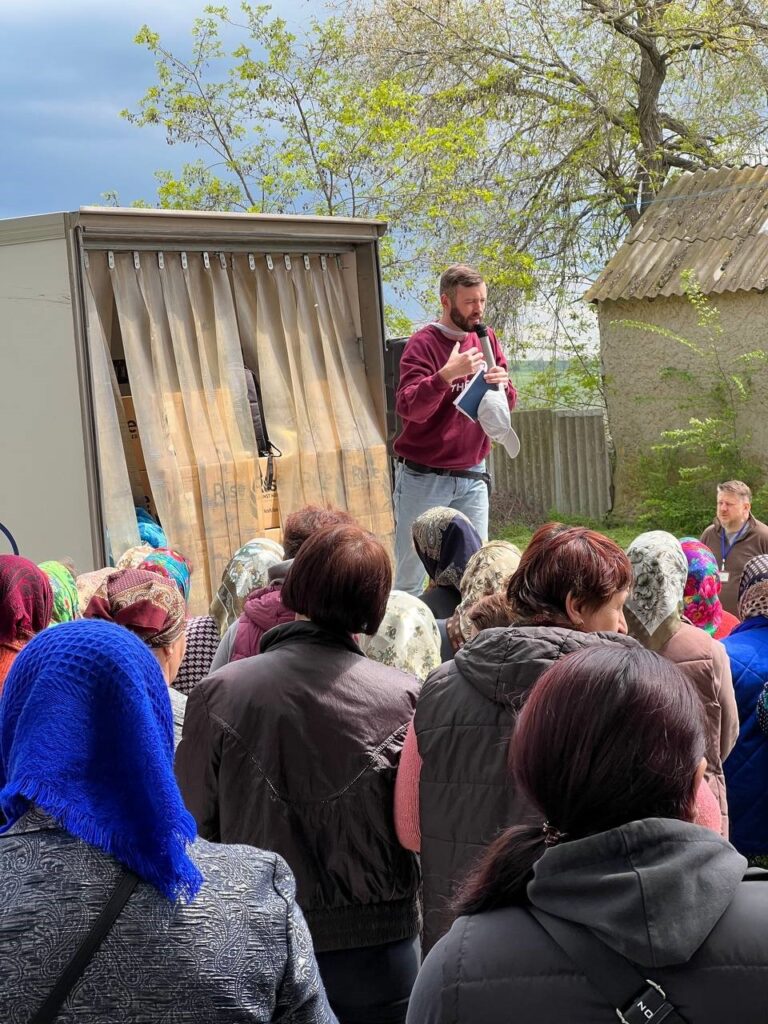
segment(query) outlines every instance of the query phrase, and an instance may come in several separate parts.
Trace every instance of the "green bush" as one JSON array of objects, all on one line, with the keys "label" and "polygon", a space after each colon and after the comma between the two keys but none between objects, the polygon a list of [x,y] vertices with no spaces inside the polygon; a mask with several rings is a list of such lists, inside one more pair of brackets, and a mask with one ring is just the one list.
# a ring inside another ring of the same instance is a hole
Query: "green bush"
[{"label": "green bush", "polygon": [[[686,534],[698,535],[713,518],[717,483],[732,479],[745,480],[754,489],[761,484],[764,474],[759,464],[745,455],[740,441],[735,439],[728,423],[722,419],[710,418],[703,420],[692,418],[686,428],[662,432],[660,444],[652,446],[649,454],[640,458],[636,473],[637,489],[640,496],[638,522],[643,529],[664,529],[678,536]],[[756,493],[755,507],[768,505],[768,487],[763,486]]]}]

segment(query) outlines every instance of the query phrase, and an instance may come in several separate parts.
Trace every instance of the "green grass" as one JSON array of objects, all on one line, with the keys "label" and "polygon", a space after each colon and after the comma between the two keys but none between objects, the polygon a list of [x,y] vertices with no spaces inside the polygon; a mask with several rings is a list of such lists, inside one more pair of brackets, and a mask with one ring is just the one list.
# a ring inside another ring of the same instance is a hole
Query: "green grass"
[{"label": "green grass", "polygon": [[[633,539],[643,532],[641,528],[633,524],[622,523],[612,524],[599,523],[588,519],[581,520],[569,519],[569,525],[582,525],[598,531],[614,540],[625,551]],[[514,523],[492,530],[493,539],[503,539],[515,544],[522,550],[527,546],[536,528]],[[561,521],[559,517],[553,515],[552,518]]]}]

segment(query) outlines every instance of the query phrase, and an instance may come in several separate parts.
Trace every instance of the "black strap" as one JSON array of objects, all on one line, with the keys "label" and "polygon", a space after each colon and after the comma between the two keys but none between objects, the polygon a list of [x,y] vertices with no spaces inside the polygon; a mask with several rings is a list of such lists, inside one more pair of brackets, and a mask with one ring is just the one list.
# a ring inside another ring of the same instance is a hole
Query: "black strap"
[{"label": "black strap", "polygon": [[661,987],[655,982],[645,977],[632,962],[606,945],[587,928],[551,915],[536,908],[529,907],[531,914],[581,971],[597,991],[615,1008],[619,1019],[626,1024],[686,1024],[685,1020],[669,1001]]},{"label": "black strap", "polygon": [[14,555],[19,556],[19,549],[17,544],[10,530],[0,523],[0,532],[2,532],[8,540],[11,546]]},{"label": "black strap", "polygon": [[105,938],[133,892],[139,880],[135,874],[124,870],[121,874],[109,900],[100,913],[94,924],[64,969],[44,1002],[30,1020],[28,1024],[49,1024],[54,1020],[76,981],[78,980]]},{"label": "black strap", "polygon": [[398,456],[397,461],[401,463],[407,468],[417,473],[424,474],[434,474],[440,476],[448,476],[467,479],[480,480],[485,483],[490,495],[492,489],[490,473],[485,472],[466,470],[436,468],[416,463],[408,459]]}]

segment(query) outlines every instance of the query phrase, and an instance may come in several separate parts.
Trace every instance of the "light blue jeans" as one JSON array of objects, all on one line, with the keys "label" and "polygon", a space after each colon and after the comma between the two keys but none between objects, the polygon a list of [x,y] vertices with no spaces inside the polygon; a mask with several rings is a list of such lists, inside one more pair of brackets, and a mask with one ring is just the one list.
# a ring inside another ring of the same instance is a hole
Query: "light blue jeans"
[{"label": "light blue jeans", "polygon": [[[440,506],[458,509],[468,517],[485,543],[488,535],[488,490],[486,484],[481,480],[431,474],[421,474],[409,469],[403,463],[397,463],[395,472],[394,507],[396,526],[395,550],[396,564],[394,588],[419,596],[424,590],[426,573],[413,545],[411,529],[413,521],[425,511]],[[484,472],[486,467],[483,463],[469,468],[473,471]]]}]

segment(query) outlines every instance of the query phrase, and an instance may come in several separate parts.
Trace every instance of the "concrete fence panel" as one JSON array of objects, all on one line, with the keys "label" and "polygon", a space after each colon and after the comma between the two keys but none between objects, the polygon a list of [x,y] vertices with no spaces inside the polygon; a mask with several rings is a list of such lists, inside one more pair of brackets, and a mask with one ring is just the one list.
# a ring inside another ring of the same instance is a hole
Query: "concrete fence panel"
[{"label": "concrete fence panel", "polygon": [[494,445],[491,460],[491,471],[497,495],[514,495],[533,513],[544,518],[552,508],[567,516],[582,516],[600,520],[611,508],[611,476],[606,433],[603,414],[598,410],[581,412],[542,410],[527,410],[512,412],[512,424],[520,439],[521,449],[516,459],[510,459],[503,447]]}]

